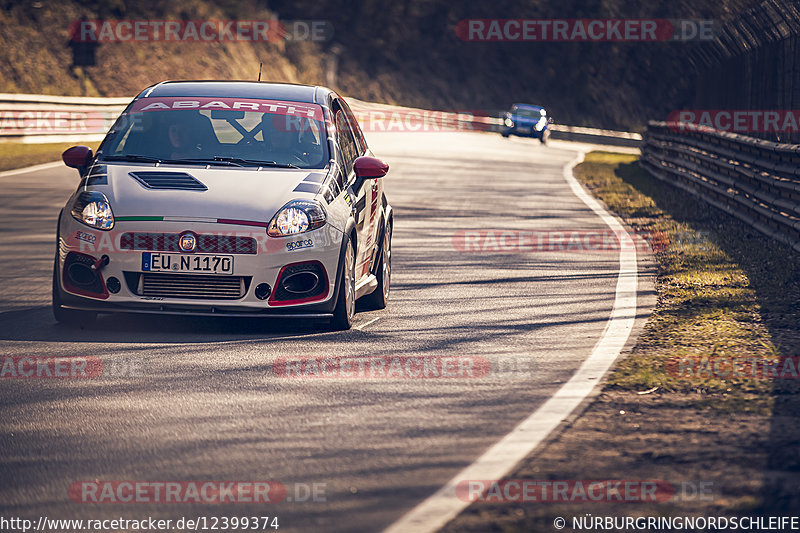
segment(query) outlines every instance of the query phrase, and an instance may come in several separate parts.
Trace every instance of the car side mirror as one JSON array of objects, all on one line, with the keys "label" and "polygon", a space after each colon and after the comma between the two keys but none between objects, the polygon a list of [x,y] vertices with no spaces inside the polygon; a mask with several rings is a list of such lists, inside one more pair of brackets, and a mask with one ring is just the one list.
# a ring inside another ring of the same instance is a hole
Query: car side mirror
[{"label": "car side mirror", "polygon": [[385,176],[389,169],[389,165],[377,158],[369,156],[361,156],[356,159],[354,163],[354,169],[357,177],[364,179],[370,179],[379,178]]},{"label": "car side mirror", "polygon": [[72,168],[75,168],[82,172],[89,164],[93,155],[92,149],[86,146],[75,146],[68,149],[62,153],[62,159],[66,165]]}]

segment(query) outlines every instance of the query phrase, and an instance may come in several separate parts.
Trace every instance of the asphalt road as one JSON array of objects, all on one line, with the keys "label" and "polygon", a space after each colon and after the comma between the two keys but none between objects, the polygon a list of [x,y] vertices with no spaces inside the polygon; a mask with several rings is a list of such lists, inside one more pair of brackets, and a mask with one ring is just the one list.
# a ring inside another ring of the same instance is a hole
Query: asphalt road
[{"label": "asphalt road", "polygon": [[[101,317],[93,328],[81,330],[54,324],[49,305],[56,213],[77,183],[77,174],[67,167],[0,178],[0,356],[97,357],[117,374],[88,379],[0,379],[0,514],[7,517],[100,518],[278,516],[282,531],[380,531],[452,477],[528,415],[563,383],[589,354],[602,333],[613,303],[618,261],[616,252],[546,251],[458,251],[452,238],[460,230],[605,230],[604,223],[570,192],[561,169],[576,156],[575,146],[559,142],[545,148],[535,141],[475,133],[374,133],[368,136],[374,151],[392,165],[385,187],[395,210],[393,282],[390,305],[385,311],[358,312],[356,330],[328,333],[308,324],[220,319],[161,318],[126,315]],[[69,496],[70,485],[81,480],[118,481],[278,481],[288,488],[288,498],[276,504],[75,503]],[[482,357],[492,363],[487,376],[436,379],[288,378],[274,374],[272,364],[278,357]],[[310,487],[316,487],[316,497],[304,498]]]}]

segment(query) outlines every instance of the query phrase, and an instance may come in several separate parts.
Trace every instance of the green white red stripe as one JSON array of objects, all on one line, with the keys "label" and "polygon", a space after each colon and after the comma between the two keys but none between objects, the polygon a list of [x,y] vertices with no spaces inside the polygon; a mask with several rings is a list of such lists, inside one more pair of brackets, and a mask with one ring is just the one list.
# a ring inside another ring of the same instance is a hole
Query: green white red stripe
[{"label": "green white red stripe", "polygon": [[144,221],[188,222],[205,223],[211,223],[260,227],[268,227],[269,223],[262,221],[253,221],[233,219],[217,218],[193,217],[159,216],[117,216],[114,221],[121,222]]}]

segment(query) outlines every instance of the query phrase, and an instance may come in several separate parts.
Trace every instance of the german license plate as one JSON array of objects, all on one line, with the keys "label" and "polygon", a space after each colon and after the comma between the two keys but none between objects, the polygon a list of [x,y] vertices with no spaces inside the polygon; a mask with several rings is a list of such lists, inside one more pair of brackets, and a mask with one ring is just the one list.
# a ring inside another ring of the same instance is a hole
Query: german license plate
[{"label": "german license plate", "polygon": [[220,274],[229,275],[233,274],[233,255],[208,255],[163,253],[143,252],[142,257],[142,271],[153,272],[189,273],[202,274]]},{"label": "german license plate", "polygon": [[529,127],[519,127],[518,130],[521,133],[529,133],[531,132],[531,128]]}]

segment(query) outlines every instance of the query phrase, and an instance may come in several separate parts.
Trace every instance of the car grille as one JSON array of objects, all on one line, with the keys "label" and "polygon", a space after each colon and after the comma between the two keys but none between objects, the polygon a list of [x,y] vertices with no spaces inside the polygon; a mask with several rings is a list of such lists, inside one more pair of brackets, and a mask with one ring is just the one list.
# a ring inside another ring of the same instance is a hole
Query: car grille
[{"label": "car grille", "polygon": [[247,292],[251,279],[250,277],[236,276],[195,275],[160,273],[126,273],[126,280],[132,292],[140,296],[151,297],[193,299],[222,300],[234,300],[242,298]]},{"label": "car grille", "polygon": [[[238,254],[246,254],[253,255],[257,253],[257,242],[255,238],[242,236],[205,234],[197,236],[197,242],[196,253]],[[182,252],[179,243],[181,234],[173,233],[157,233],[129,232],[121,235],[120,240],[120,249],[127,250],[159,251],[170,252]]]}]

